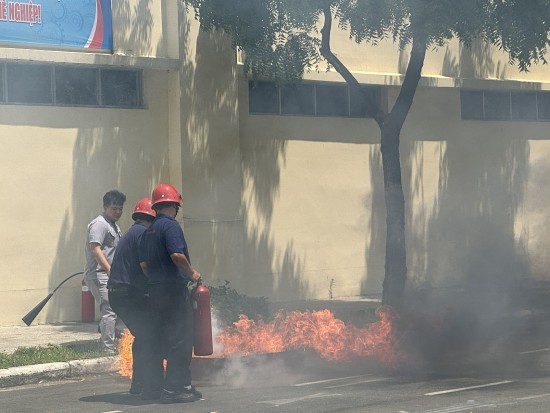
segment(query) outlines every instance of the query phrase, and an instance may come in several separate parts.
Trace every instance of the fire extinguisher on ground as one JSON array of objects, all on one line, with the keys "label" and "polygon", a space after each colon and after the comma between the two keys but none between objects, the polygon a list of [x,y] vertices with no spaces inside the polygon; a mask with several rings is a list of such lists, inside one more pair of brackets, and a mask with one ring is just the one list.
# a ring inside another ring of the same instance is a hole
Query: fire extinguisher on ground
[{"label": "fire extinguisher on ground", "polygon": [[84,279],[82,280],[81,297],[81,314],[82,322],[95,322],[95,300],[87,285],[86,284]]},{"label": "fire extinguisher on ground", "polygon": [[206,287],[199,281],[197,286],[193,291],[194,324],[194,354],[197,356],[207,356],[213,354],[212,326],[211,321],[210,293],[207,287]]}]

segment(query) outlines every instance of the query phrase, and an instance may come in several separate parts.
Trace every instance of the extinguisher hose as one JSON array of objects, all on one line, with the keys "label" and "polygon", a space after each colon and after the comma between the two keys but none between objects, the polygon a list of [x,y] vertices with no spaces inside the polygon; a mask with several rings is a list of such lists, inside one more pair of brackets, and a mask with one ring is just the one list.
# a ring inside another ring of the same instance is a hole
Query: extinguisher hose
[{"label": "extinguisher hose", "polygon": [[65,279],[50,293],[39,303],[25,315],[22,319],[24,323],[28,326],[31,324],[38,314],[50,299],[53,295],[65,282],[74,277],[78,275],[83,274],[83,271],[72,274]]},{"label": "extinguisher hose", "polygon": [[74,277],[78,275],[80,275],[84,273],[81,271],[73,274],[72,274],[65,279],[53,290],[51,294],[53,295],[65,282]]}]

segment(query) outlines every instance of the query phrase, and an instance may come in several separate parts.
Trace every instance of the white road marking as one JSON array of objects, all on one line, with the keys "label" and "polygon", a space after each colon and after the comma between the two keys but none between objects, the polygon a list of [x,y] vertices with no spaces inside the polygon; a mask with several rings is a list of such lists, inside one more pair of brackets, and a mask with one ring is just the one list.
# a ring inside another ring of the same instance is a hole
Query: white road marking
[{"label": "white road marking", "polygon": [[451,406],[444,408],[428,410],[423,413],[454,413],[464,411],[472,411],[472,409],[489,408],[496,408],[497,406],[496,404],[476,403],[472,403],[468,402],[468,403],[457,405]]},{"label": "white road marking", "polygon": [[110,411],[102,412],[103,413],[123,413],[123,411],[115,410],[114,411]]},{"label": "white road marking", "polygon": [[332,389],[341,387],[352,386],[359,384],[361,384],[375,382],[387,381],[389,379],[379,378],[381,379],[376,379],[364,380],[356,382],[342,384],[338,385],[329,386],[323,387],[326,389]]},{"label": "white road marking", "polygon": [[453,413],[465,411],[472,413],[473,410],[484,409],[484,410],[488,408],[495,409],[498,407],[509,405],[517,405],[517,403],[500,403],[496,404],[492,403],[482,404],[467,405],[451,407],[437,410],[429,410],[423,413]]},{"label": "white road marking", "polygon": [[537,398],[546,397],[550,396],[550,393],[545,393],[543,394],[535,395],[518,398],[515,399],[517,400],[528,400]]},{"label": "white road marking", "polygon": [[[473,413],[474,410],[491,408],[489,409],[495,409],[502,406],[506,406],[513,405],[517,406],[519,404],[516,402],[494,403],[478,403],[472,400],[468,400],[466,403],[454,405],[446,407],[427,410],[422,413],[454,413],[461,412],[465,411],[469,413]],[[411,412],[403,410],[400,410],[399,413],[419,413],[417,412]]]},{"label": "white road marking", "polygon": [[356,378],[365,377],[371,377],[367,375],[359,375],[357,376],[353,376],[343,377],[339,378],[322,380],[310,382],[300,383],[293,385],[297,387],[317,384],[330,382],[344,380]]},{"label": "white road marking", "polygon": [[84,381],[84,379],[70,379],[68,378],[63,380],[63,382],[55,381],[48,382],[46,381],[40,383],[26,384],[18,386],[8,387],[4,388],[0,388],[0,392],[11,392],[29,389],[32,388],[38,388],[52,386],[57,386],[61,384],[65,384],[71,382],[71,383]]},{"label": "white road marking", "polygon": [[283,405],[301,401],[309,399],[324,397],[327,397],[342,396],[342,394],[334,394],[320,393],[316,393],[311,395],[300,397],[288,399],[284,399],[267,401],[260,401],[257,403],[271,404],[275,406]]},{"label": "white road marking", "polygon": [[541,349],[533,350],[520,352],[517,354],[530,354],[534,353],[550,351],[550,348],[545,348]]},{"label": "white road marking", "polygon": [[461,388],[451,389],[442,391],[427,393],[423,395],[427,396],[431,396],[444,394],[457,392],[474,389],[489,387],[512,383],[514,381],[506,380],[508,381],[503,381],[474,386],[470,386]]}]

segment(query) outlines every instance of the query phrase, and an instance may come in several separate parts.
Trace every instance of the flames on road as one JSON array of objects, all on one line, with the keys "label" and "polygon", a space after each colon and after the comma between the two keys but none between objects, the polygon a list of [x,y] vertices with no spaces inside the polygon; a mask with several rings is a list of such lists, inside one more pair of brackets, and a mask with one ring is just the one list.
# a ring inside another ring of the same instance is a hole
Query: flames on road
[{"label": "flames on road", "polygon": [[[379,321],[360,328],[347,324],[336,318],[330,310],[308,311],[277,312],[272,322],[254,321],[243,315],[232,326],[227,328],[214,339],[221,350],[210,357],[220,358],[265,353],[275,353],[300,349],[314,349],[322,358],[332,361],[345,361],[368,358],[389,366],[396,366],[404,357],[397,347],[395,323],[397,318],[393,310],[387,306],[382,306],[375,311]],[[134,338],[127,332],[119,342],[120,363],[119,368],[120,374],[131,377],[132,371],[132,361],[131,346]]]}]

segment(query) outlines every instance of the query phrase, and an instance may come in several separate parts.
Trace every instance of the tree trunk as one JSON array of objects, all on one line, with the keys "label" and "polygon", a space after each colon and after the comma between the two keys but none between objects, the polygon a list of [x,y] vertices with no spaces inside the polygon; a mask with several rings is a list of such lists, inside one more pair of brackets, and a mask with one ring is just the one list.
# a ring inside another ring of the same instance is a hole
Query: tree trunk
[{"label": "tree trunk", "polygon": [[401,177],[401,169],[399,151],[400,129],[392,125],[381,125],[381,148],[385,194],[386,214],[386,225],[387,229],[385,255],[385,277],[383,283],[383,296],[382,303],[389,305],[399,310],[402,304],[407,273],[406,262],[405,231],[405,205]]},{"label": "tree trunk", "polygon": [[[384,181],[386,212],[386,222],[385,275],[383,283],[383,304],[390,305],[399,311],[402,307],[405,285],[407,276],[405,236],[405,205],[401,177],[401,169],[399,151],[399,146],[401,129],[410,110],[420,78],[425,56],[427,44],[423,36],[413,36],[410,59],[400,92],[392,109],[389,114],[385,114],[381,107],[367,95],[363,94],[366,104],[380,128],[381,132],[381,147]],[[323,10],[325,19],[321,32],[321,54],[336,70],[356,93],[361,94],[361,86],[355,77],[331,50],[330,45],[332,22],[331,4],[327,3]]]},{"label": "tree trunk", "polygon": [[398,310],[402,308],[406,280],[407,276],[405,234],[405,204],[401,176],[400,152],[399,147],[401,130],[412,104],[420,78],[426,51],[426,43],[422,37],[413,37],[411,55],[403,83],[396,101],[390,113],[382,118],[377,119],[381,132],[381,149],[384,181],[386,212],[386,223],[387,229],[386,238],[385,275],[383,283],[383,304],[390,305]]}]

